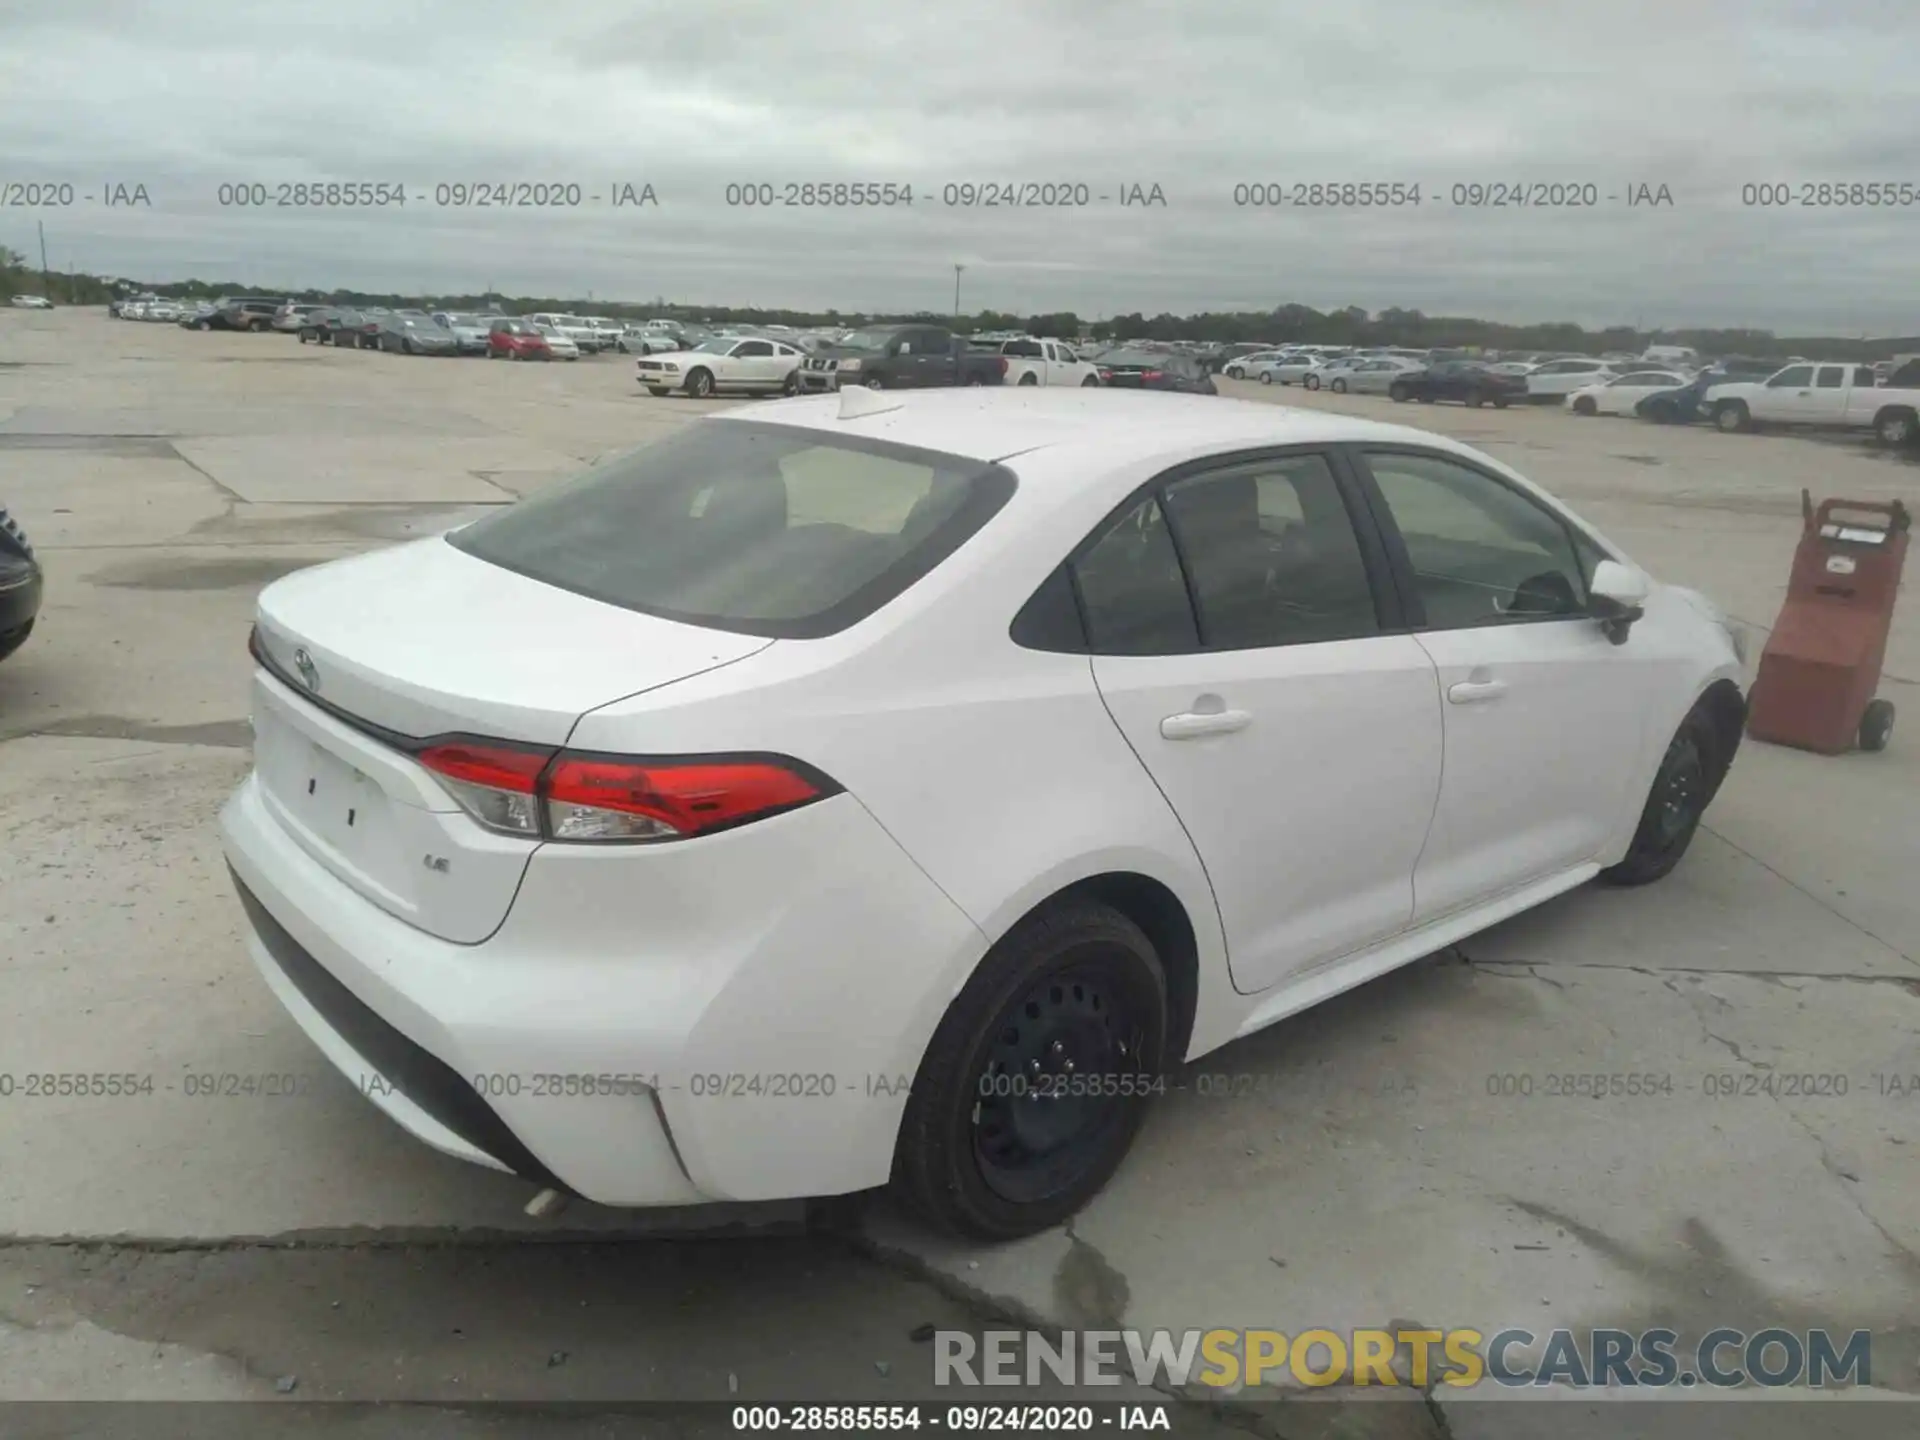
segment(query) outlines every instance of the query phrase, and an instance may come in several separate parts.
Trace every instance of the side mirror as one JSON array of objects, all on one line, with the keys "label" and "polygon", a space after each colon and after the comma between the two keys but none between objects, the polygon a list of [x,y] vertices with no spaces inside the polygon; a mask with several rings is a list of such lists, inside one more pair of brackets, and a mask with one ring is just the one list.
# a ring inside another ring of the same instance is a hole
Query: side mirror
[{"label": "side mirror", "polygon": [[1602,560],[1597,564],[1589,587],[1591,612],[1601,623],[1609,639],[1616,645],[1624,643],[1633,623],[1642,617],[1651,586],[1648,577],[1637,569],[1613,560]]}]

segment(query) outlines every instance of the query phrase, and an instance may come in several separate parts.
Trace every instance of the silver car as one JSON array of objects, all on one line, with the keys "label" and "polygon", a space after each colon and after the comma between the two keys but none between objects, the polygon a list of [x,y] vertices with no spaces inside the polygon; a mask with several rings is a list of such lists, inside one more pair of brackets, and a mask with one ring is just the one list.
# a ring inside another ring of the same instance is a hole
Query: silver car
[{"label": "silver car", "polygon": [[1387,394],[1394,379],[1423,368],[1420,362],[1403,357],[1376,357],[1363,361],[1330,382],[1328,387],[1338,393]]}]

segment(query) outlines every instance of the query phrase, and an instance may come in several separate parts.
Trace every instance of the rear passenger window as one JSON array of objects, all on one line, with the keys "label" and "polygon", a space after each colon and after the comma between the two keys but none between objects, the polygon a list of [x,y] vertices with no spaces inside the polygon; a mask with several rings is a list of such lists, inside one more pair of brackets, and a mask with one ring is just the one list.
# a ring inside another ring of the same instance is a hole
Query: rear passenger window
[{"label": "rear passenger window", "polygon": [[1182,654],[1198,648],[1199,638],[1180,563],[1163,511],[1156,498],[1148,497],[1114,523],[1074,567],[1092,651],[1112,655]]},{"label": "rear passenger window", "polygon": [[1319,454],[1271,458],[1179,481],[1168,488],[1166,502],[1198,603],[1201,640],[1207,649],[1234,650],[1350,639],[1379,633],[1378,615],[1359,544],[1327,459]]}]

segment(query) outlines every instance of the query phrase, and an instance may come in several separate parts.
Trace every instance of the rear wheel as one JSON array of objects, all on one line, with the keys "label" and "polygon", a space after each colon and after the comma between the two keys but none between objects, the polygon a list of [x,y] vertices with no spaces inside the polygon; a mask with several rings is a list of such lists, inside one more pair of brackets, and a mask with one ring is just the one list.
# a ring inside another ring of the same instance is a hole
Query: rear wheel
[{"label": "rear wheel", "polygon": [[1321,383],[1319,377],[1310,374],[1302,378],[1302,383],[1303,387],[1312,390],[1319,390]]},{"label": "rear wheel", "polygon": [[1394,382],[1389,389],[1389,395],[1391,400],[1404,403],[1411,398],[1411,392],[1408,386],[1400,382]]},{"label": "rear wheel", "polygon": [[1696,710],[1681,726],[1672,739],[1655,778],[1632,843],[1624,859],[1601,873],[1600,878],[1613,885],[1630,886],[1652,883],[1671,872],[1688,849],[1715,788],[1718,742],[1708,716]]},{"label": "rear wheel", "polygon": [[1581,396],[1575,398],[1571,408],[1574,413],[1582,416],[1591,417],[1597,415],[1597,403],[1591,396]]},{"label": "rear wheel", "polygon": [[1916,436],[1916,419],[1913,412],[1899,409],[1882,412],[1875,420],[1875,433],[1882,443],[1891,446],[1902,446],[1912,443]]},{"label": "rear wheel", "polygon": [[1271,371],[1261,371],[1258,377],[1261,384],[1268,385],[1274,384],[1274,377]]},{"label": "rear wheel", "polygon": [[1468,392],[1465,398],[1466,404],[1471,408],[1482,408],[1486,402],[1486,396],[1480,390],[1473,390]]},{"label": "rear wheel", "polygon": [[1008,1240],[1038,1232],[1068,1219],[1109,1181],[1134,1139],[1163,1070],[1168,1010],[1164,971],[1150,940],[1131,920],[1102,904],[1071,900],[1027,918],[995,946],[943,1016],[913,1082],[896,1147],[892,1187],[909,1209],[947,1230],[982,1239]]},{"label": "rear wheel", "polygon": [[1895,708],[1891,702],[1876,698],[1865,707],[1859,729],[1858,744],[1862,751],[1877,752],[1885,749],[1891,736],[1895,719]]},{"label": "rear wheel", "polygon": [[1244,378],[1245,371],[1243,367],[1237,366],[1228,366],[1225,370],[1225,375],[1236,380]]},{"label": "rear wheel", "polygon": [[1341,378],[1336,378],[1331,382],[1330,389],[1335,393],[1346,393],[1348,389],[1347,382]]},{"label": "rear wheel", "polygon": [[1022,376],[1018,384],[1023,387],[1034,386],[1038,385],[1037,376],[1030,372]]}]

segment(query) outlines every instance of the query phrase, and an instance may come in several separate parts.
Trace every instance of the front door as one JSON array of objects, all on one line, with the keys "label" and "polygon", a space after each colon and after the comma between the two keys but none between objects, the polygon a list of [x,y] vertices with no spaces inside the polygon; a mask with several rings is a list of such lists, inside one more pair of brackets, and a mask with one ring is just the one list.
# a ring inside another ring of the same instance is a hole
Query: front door
[{"label": "front door", "polygon": [[1441,776],[1441,715],[1433,662],[1413,637],[1384,630],[1375,585],[1385,583],[1384,561],[1369,566],[1329,456],[1296,450],[1182,473],[1112,526],[1074,567],[1095,650],[1093,673],[1112,717],[1177,814],[1201,857],[1218,904],[1235,988],[1248,994],[1401,933],[1413,912],[1413,868],[1432,816]]},{"label": "front door", "polygon": [[1750,413],[1754,419],[1798,424],[1811,415],[1813,408],[1813,384],[1814,366],[1803,364],[1787,367],[1771,377],[1754,397],[1750,406]]},{"label": "front door", "polygon": [[1388,540],[1421,612],[1415,634],[1436,665],[1444,719],[1444,780],[1431,829],[1414,873],[1414,924],[1421,924],[1594,860],[1612,836],[1623,807],[1619,777],[1637,773],[1647,712],[1644,675],[1631,646],[1614,646],[1590,615],[1587,582],[1600,550],[1548,508],[1510,482],[1456,458],[1415,450],[1366,448],[1360,453],[1391,527]]}]

